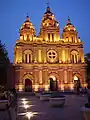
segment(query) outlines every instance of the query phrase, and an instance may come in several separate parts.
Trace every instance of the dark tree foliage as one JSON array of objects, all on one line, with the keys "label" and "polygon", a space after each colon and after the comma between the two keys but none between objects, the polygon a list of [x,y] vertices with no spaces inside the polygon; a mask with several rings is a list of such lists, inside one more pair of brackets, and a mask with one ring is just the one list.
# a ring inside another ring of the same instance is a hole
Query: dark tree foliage
[{"label": "dark tree foliage", "polygon": [[2,44],[0,40],[0,85],[6,86],[7,82],[7,70],[9,66],[10,62],[8,57],[8,53],[5,47],[5,44]]},{"label": "dark tree foliage", "polygon": [[87,71],[87,80],[89,90],[90,88],[90,53],[87,53],[85,56],[85,60],[87,64],[87,69],[86,67]]}]

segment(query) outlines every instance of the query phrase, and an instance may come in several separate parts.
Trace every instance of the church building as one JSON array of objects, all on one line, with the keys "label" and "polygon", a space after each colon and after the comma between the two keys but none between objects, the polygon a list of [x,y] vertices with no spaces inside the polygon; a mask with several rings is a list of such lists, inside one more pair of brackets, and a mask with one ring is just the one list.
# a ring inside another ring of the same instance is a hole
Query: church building
[{"label": "church building", "polygon": [[43,90],[47,91],[49,90],[53,91],[60,90],[64,91],[67,90],[73,90],[77,87],[85,87],[86,85],[86,66],[84,58],[84,54],[83,43],[78,36],[78,32],[74,26],[71,22],[70,18],[68,18],[67,23],[63,29],[62,35],[60,35],[60,27],[58,22],[55,18],[54,14],[51,11],[49,6],[48,6],[42,18],[39,35],[37,36],[36,37],[36,32],[34,27],[29,17],[30,16],[27,16],[25,21],[22,25],[19,31],[20,35],[19,39],[16,42],[14,49],[14,61],[13,65],[14,65],[15,76],[14,78],[15,88],[20,91],[34,91]]}]

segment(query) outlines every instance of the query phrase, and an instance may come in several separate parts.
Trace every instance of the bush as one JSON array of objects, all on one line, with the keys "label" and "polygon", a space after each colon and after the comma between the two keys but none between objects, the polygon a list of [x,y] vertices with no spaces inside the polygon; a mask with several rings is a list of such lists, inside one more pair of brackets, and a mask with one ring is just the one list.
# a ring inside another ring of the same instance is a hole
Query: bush
[{"label": "bush", "polygon": [[86,103],[85,106],[85,107],[90,108],[90,103]]},{"label": "bush", "polygon": [[51,97],[53,98],[62,97],[66,97],[64,95],[59,92],[52,92]]}]

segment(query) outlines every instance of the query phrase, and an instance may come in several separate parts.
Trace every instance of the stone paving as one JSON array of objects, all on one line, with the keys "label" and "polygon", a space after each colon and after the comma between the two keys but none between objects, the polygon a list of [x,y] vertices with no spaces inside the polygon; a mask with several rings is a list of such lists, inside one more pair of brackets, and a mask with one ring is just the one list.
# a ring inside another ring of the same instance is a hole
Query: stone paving
[{"label": "stone paving", "polygon": [[[62,108],[54,108],[49,105],[49,101],[45,101],[43,102],[39,100],[41,99],[37,98],[35,97],[37,96],[24,96],[19,98],[18,103],[18,120],[28,120],[25,115],[25,114],[22,113],[26,113],[26,109],[21,105],[23,105],[21,101],[21,98],[26,98],[28,102],[27,104],[30,105],[34,105],[27,109],[28,112],[34,112],[38,113],[29,120],[84,120],[83,117],[83,115],[81,111],[81,107],[87,102],[86,96],[78,95],[66,95],[66,99],[65,106]],[[0,111],[0,120],[11,120],[9,119],[8,112],[6,111]]]}]

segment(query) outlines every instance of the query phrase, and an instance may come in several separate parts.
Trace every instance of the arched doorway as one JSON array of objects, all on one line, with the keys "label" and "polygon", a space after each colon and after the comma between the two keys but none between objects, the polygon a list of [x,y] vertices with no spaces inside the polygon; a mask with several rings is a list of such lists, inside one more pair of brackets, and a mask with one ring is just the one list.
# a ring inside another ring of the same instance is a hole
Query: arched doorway
[{"label": "arched doorway", "polygon": [[32,90],[32,81],[29,79],[25,79],[25,92],[31,92]]},{"label": "arched doorway", "polygon": [[55,76],[50,76],[49,81],[50,79],[50,91],[57,91],[58,89],[58,85],[57,80]]},{"label": "arched doorway", "polygon": [[80,86],[81,88],[80,78],[78,76],[74,76],[74,88],[78,93],[79,91]]}]

